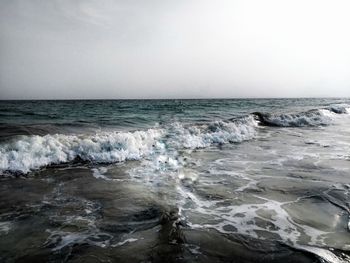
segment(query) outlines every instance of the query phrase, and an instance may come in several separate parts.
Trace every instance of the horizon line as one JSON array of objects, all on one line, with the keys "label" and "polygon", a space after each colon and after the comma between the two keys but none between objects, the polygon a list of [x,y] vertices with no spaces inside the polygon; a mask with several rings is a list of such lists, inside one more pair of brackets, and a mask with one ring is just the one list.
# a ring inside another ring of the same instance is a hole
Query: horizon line
[{"label": "horizon line", "polygon": [[39,98],[31,98],[25,99],[21,98],[15,99],[1,99],[0,97],[0,101],[95,101],[119,101],[126,100],[124,101],[131,100],[167,100],[235,100],[262,99],[260,100],[267,99],[350,99],[350,95],[348,98],[347,96],[343,97],[336,97],[328,96],[330,97],[323,96],[319,96],[321,97],[236,97],[224,98],[220,97],[206,98],[59,98],[55,99],[47,98],[43,99]]}]

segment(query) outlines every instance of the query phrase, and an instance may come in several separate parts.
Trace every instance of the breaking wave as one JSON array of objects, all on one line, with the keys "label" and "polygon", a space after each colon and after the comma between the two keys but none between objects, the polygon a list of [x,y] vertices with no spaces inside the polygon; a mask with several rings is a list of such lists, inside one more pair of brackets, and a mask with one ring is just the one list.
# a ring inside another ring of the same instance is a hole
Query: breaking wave
[{"label": "breaking wave", "polygon": [[219,144],[238,143],[244,141],[249,140],[255,137],[256,131],[257,123],[252,116],[242,118],[229,121],[218,121],[203,125],[191,126],[187,127],[179,123],[174,123],[172,129],[173,129],[172,136],[174,140],[170,141],[170,144],[175,144],[176,147],[187,148],[189,149],[204,148],[208,147],[213,144]]},{"label": "breaking wave", "polygon": [[346,106],[337,105],[333,105],[328,108],[324,109],[318,109],[310,110],[305,112],[284,114],[276,114],[257,112],[251,113],[258,120],[260,125],[266,126],[285,127],[305,127],[324,126],[332,124],[334,119],[334,115],[339,114],[346,114],[350,112]]},{"label": "breaking wave", "polygon": [[329,110],[332,112],[339,114],[350,114],[350,105],[344,104],[333,104],[328,107],[328,111]]},{"label": "breaking wave", "polygon": [[25,174],[31,171],[39,169],[46,166],[63,163],[67,163],[77,160],[96,163],[108,163],[121,162],[131,160],[139,160],[170,149],[191,149],[204,148],[214,144],[222,144],[240,142],[251,139],[255,136],[255,128],[257,124],[252,116],[232,122],[217,121],[206,125],[192,125],[186,126],[179,123],[176,123],[166,128],[157,128],[144,131],[126,132],[103,132],[92,135],[70,135],[58,134],[41,136],[37,135],[31,136],[23,136],[11,142],[0,145],[0,173],[21,173]]},{"label": "breaking wave", "polygon": [[59,134],[35,135],[26,135],[0,144],[0,174],[9,173],[28,173],[46,166],[63,163],[68,163],[76,160],[95,163],[110,163],[147,158],[155,154],[163,154],[167,151],[175,151],[183,149],[196,149],[209,147],[213,145],[218,145],[241,142],[253,139],[256,135],[258,125],[282,127],[298,127],[330,125],[336,115],[350,112],[349,105],[332,105],[325,109],[317,109],[299,113],[275,114],[256,112],[244,117],[228,120],[221,120],[204,124],[192,124],[174,123],[170,125],[141,131],[127,132],[101,132],[91,135],[86,134],[74,135]]},{"label": "breaking wave", "polygon": [[146,155],[151,154],[158,145],[158,140],[162,135],[162,130],[152,129],[145,131],[140,131],[124,133],[110,132],[101,133],[89,136],[79,135],[66,135],[60,134],[40,136],[25,136],[13,142],[2,145],[0,152],[0,171],[18,172],[25,173],[49,165],[70,162],[78,158],[84,161],[107,163],[110,162],[119,162],[127,160],[137,160]]}]

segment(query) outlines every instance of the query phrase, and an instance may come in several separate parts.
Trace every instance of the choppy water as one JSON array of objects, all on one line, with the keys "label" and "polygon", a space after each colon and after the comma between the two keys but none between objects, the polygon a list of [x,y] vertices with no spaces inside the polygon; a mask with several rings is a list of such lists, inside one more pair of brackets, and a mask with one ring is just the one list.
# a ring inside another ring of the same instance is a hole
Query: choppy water
[{"label": "choppy water", "polygon": [[350,262],[349,214],[350,210],[350,99],[239,99],[233,100],[63,101],[0,101],[0,262],[241,262]]}]

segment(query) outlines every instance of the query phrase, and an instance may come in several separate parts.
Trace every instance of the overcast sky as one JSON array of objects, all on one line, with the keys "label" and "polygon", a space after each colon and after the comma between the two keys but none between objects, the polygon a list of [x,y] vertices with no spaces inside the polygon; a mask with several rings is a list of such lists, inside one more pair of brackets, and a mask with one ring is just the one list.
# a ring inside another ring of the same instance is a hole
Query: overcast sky
[{"label": "overcast sky", "polygon": [[350,0],[144,0],[49,0],[0,0],[0,99],[17,99],[132,98],[191,98],[256,97],[291,97],[350,96]]}]

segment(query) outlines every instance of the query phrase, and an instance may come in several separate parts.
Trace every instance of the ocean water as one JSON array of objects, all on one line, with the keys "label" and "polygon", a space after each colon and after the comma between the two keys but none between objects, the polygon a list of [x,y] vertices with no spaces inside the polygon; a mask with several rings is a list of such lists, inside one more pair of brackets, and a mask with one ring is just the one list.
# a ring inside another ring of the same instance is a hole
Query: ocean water
[{"label": "ocean water", "polygon": [[98,100],[76,101],[0,101],[0,262],[333,262],[350,262],[350,99],[218,99],[214,100]]}]

